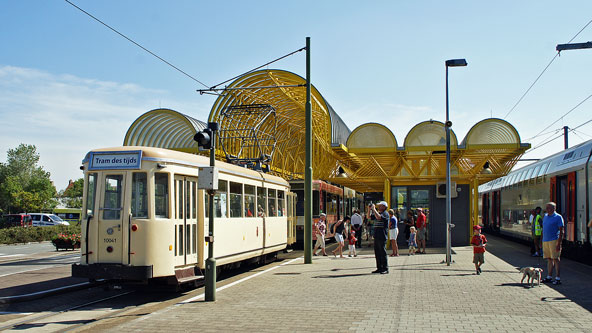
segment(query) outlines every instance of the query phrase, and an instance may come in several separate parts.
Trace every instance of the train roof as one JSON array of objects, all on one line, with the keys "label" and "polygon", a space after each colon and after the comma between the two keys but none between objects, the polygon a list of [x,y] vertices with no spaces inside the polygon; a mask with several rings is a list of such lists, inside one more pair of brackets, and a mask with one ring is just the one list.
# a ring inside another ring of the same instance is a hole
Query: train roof
[{"label": "train roof", "polygon": [[[175,164],[197,167],[207,167],[211,164],[209,157],[161,148],[138,146],[123,146],[117,147],[94,149],[87,153],[82,163],[84,164],[89,162],[91,153],[96,152],[123,152],[142,151],[142,160],[152,161]],[[221,171],[253,178],[259,179],[284,185],[289,185],[287,181],[282,178],[261,172],[220,161],[216,161],[216,166]]]},{"label": "train roof", "polygon": [[513,171],[507,175],[494,180],[479,186],[479,192],[486,192],[499,189],[508,186],[527,180],[547,175],[553,175],[565,173],[585,167],[589,157],[592,152],[592,139],[572,147],[564,150],[521,168]]}]

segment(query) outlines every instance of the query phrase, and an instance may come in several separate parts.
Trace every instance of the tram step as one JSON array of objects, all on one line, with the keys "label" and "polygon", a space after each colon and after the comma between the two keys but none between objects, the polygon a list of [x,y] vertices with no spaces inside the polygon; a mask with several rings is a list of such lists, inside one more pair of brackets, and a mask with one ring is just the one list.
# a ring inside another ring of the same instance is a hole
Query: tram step
[{"label": "tram step", "polygon": [[182,284],[199,280],[203,280],[204,278],[204,276],[187,276],[189,277],[177,278],[177,282],[180,284]]}]

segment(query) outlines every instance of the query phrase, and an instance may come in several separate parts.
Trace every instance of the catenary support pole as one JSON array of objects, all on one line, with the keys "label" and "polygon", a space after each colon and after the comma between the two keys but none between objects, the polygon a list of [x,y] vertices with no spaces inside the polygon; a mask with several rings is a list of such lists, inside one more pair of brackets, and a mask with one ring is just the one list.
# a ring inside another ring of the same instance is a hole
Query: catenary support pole
[{"label": "catenary support pole", "polygon": [[[208,247],[208,257],[206,260],[205,292],[205,301],[216,301],[216,261],[214,257],[214,244],[213,240],[214,232],[214,198],[215,190],[208,190],[209,200],[209,215],[208,224],[209,222],[208,231],[209,238]],[[217,123],[209,123],[208,126],[212,129],[210,155],[210,166],[215,167],[215,157],[216,141]]]},{"label": "catenary support pole", "polygon": [[304,213],[305,217],[304,240],[304,262],[308,264],[312,263],[312,188],[312,116],[311,93],[310,60],[310,37],[306,37],[306,94],[305,117],[305,140],[306,144],[305,159],[305,198]]}]

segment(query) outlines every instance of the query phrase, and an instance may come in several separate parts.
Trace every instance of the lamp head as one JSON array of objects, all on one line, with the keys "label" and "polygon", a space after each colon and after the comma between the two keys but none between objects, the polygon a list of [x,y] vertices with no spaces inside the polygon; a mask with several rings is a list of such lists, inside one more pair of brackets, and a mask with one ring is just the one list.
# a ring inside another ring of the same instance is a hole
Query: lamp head
[{"label": "lamp head", "polygon": [[465,59],[451,59],[446,61],[445,63],[447,67],[456,67],[467,66],[467,63]]}]

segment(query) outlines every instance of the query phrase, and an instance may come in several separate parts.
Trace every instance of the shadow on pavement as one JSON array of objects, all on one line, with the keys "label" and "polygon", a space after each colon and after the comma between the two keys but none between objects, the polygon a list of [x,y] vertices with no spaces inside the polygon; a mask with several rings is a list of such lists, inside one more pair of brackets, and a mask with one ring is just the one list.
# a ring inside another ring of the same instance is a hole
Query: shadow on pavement
[{"label": "shadow on pavement", "polygon": [[[592,266],[587,265],[563,258],[560,264],[562,285],[545,284],[549,287],[554,289],[565,296],[565,301],[570,300],[576,303],[592,313],[592,288],[589,288],[592,274]],[[494,235],[486,234],[488,241],[487,251],[518,269],[525,266],[539,267],[544,269],[543,276],[547,275],[547,261],[539,257],[530,257],[530,246],[514,242]],[[512,286],[512,284],[504,284],[507,286]]]}]

